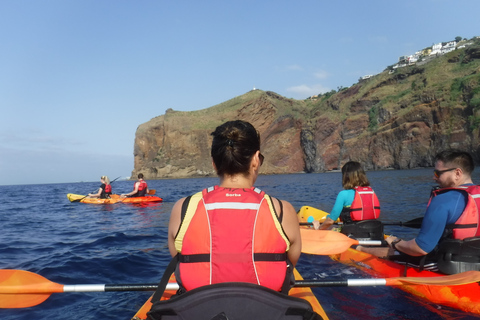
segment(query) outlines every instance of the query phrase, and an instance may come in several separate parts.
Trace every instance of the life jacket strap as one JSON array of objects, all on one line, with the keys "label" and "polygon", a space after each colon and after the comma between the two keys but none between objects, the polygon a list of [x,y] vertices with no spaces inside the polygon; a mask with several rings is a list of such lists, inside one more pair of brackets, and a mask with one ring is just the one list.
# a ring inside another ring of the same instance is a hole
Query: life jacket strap
[{"label": "life jacket strap", "polygon": [[[254,253],[254,261],[287,261],[287,253]],[[206,262],[210,262],[210,254],[195,254],[187,255],[179,254],[178,256],[179,262],[184,263],[193,263]]]}]

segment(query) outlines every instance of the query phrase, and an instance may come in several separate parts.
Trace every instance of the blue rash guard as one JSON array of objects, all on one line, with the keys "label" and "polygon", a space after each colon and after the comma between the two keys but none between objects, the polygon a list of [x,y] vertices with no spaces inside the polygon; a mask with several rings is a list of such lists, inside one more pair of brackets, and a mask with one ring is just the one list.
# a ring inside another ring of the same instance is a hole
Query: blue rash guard
[{"label": "blue rash guard", "polygon": [[336,200],[331,212],[327,217],[335,221],[336,220],[338,219],[344,207],[348,207],[351,206],[355,196],[355,190],[353,189],[349,189],[347,190],[343,190],[338,193]]},{"label": "blue rash guard", "polygon": [[[463,212],[466,206],[468,198],[463,191],[452,190],[438,195],[432,199],[430,204],[427,208],[421,227],[419,234],[415,240],[418,246],[423,250],[428,253],[432,251],[438,243],[444,232],[447,225],[455,223]],[[469,186],[473,184],[465,184]]]}]

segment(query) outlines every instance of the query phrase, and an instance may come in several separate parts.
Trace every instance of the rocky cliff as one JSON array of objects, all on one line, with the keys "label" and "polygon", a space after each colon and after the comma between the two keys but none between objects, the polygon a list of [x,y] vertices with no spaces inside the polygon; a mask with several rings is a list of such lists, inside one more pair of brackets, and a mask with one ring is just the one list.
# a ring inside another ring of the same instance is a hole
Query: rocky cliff
[{"label": "rocky cliff", "polygon": [[348,160],[360,161],[368,169],[398,169],[433,166],[433,157],[439,151],[450,147],[470,151],[478,163],[480,148],[479,126],[480,122],[480,45],[452,52],[425,63],[394,70],[390,69],[352,86],[304,100],[288,99],[270,91],[255,90],[207,109],[189,112],[180,112],[169,109],[166,113],[139,126],[136,133],[134,149],[134,167],[132,178],[141,171],[148,179],[189,177],[214,175],[210,157],[211,133],[215,127],[229,120],[242,119],[251,122],[261,134],[262,151],[266,159],[260,173],[269,174],[307,172],[320,172],[338,169]]}]

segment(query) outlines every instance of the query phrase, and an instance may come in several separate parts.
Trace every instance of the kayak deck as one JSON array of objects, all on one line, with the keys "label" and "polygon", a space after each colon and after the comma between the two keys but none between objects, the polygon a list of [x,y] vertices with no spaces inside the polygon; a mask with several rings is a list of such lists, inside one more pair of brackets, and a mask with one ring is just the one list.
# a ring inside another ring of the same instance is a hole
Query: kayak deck
[{"label": "kayak deck", "polygon": [[[303,299],[310,303],[314,311],[318,313],[322,318],[327,320],[328,318],[324,310],[310,288],[308,287],[295,287],[290,290],[289,295]],[[147,319],[147,313],[152,307],[151,296],[145,303],[137,312],[131,320],[142,320]],[[166,290],[163,295],[161,300],[168,300],[171,296],[175,294],[176,290]],[[295,280],[303,280],[303,279],[299,272],[295,268],[294,270]],[[174,275],[173,274],[168,283],[175,283]]]},{"label": "kayak deck", "polygon": [[163,200],[162,198],[155,196],[133,197],[122,197],[116,194],[112,194],[109,199],[89,198],[88,199],[85,195],[81,195],[69,193],[66,197],[72,202],[77,202],[93,204],[104,204],[127,203],[137,203],[158,202],[162,202]]}]

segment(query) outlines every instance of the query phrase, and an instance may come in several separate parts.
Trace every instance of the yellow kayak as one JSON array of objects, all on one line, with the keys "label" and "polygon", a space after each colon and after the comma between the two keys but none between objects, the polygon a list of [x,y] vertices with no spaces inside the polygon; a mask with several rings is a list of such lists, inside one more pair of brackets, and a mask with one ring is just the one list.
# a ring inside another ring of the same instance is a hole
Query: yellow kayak
[{"label": "yellow kayak", "polygon": [[67,196],[70,202],[77,202],[93,204],[104,204],[127,203],[137,203],[158,202],[162,202],[163,200],[162,198],[155,196],[133,197],[120,197],[120,195],[112,194],[109,199],[91,198],[86,197],[88,196],[69,193]]},{"label": "yellow kayak", "polygon": [[300,210],[298,211],[297,215],[299,219],[300,222],[312,222],[313,220],[317,220],[321,222],[323,222],[326,218],[329,213],[328,213],[324,211],[313,207],[307,206],[302,206]]}]

